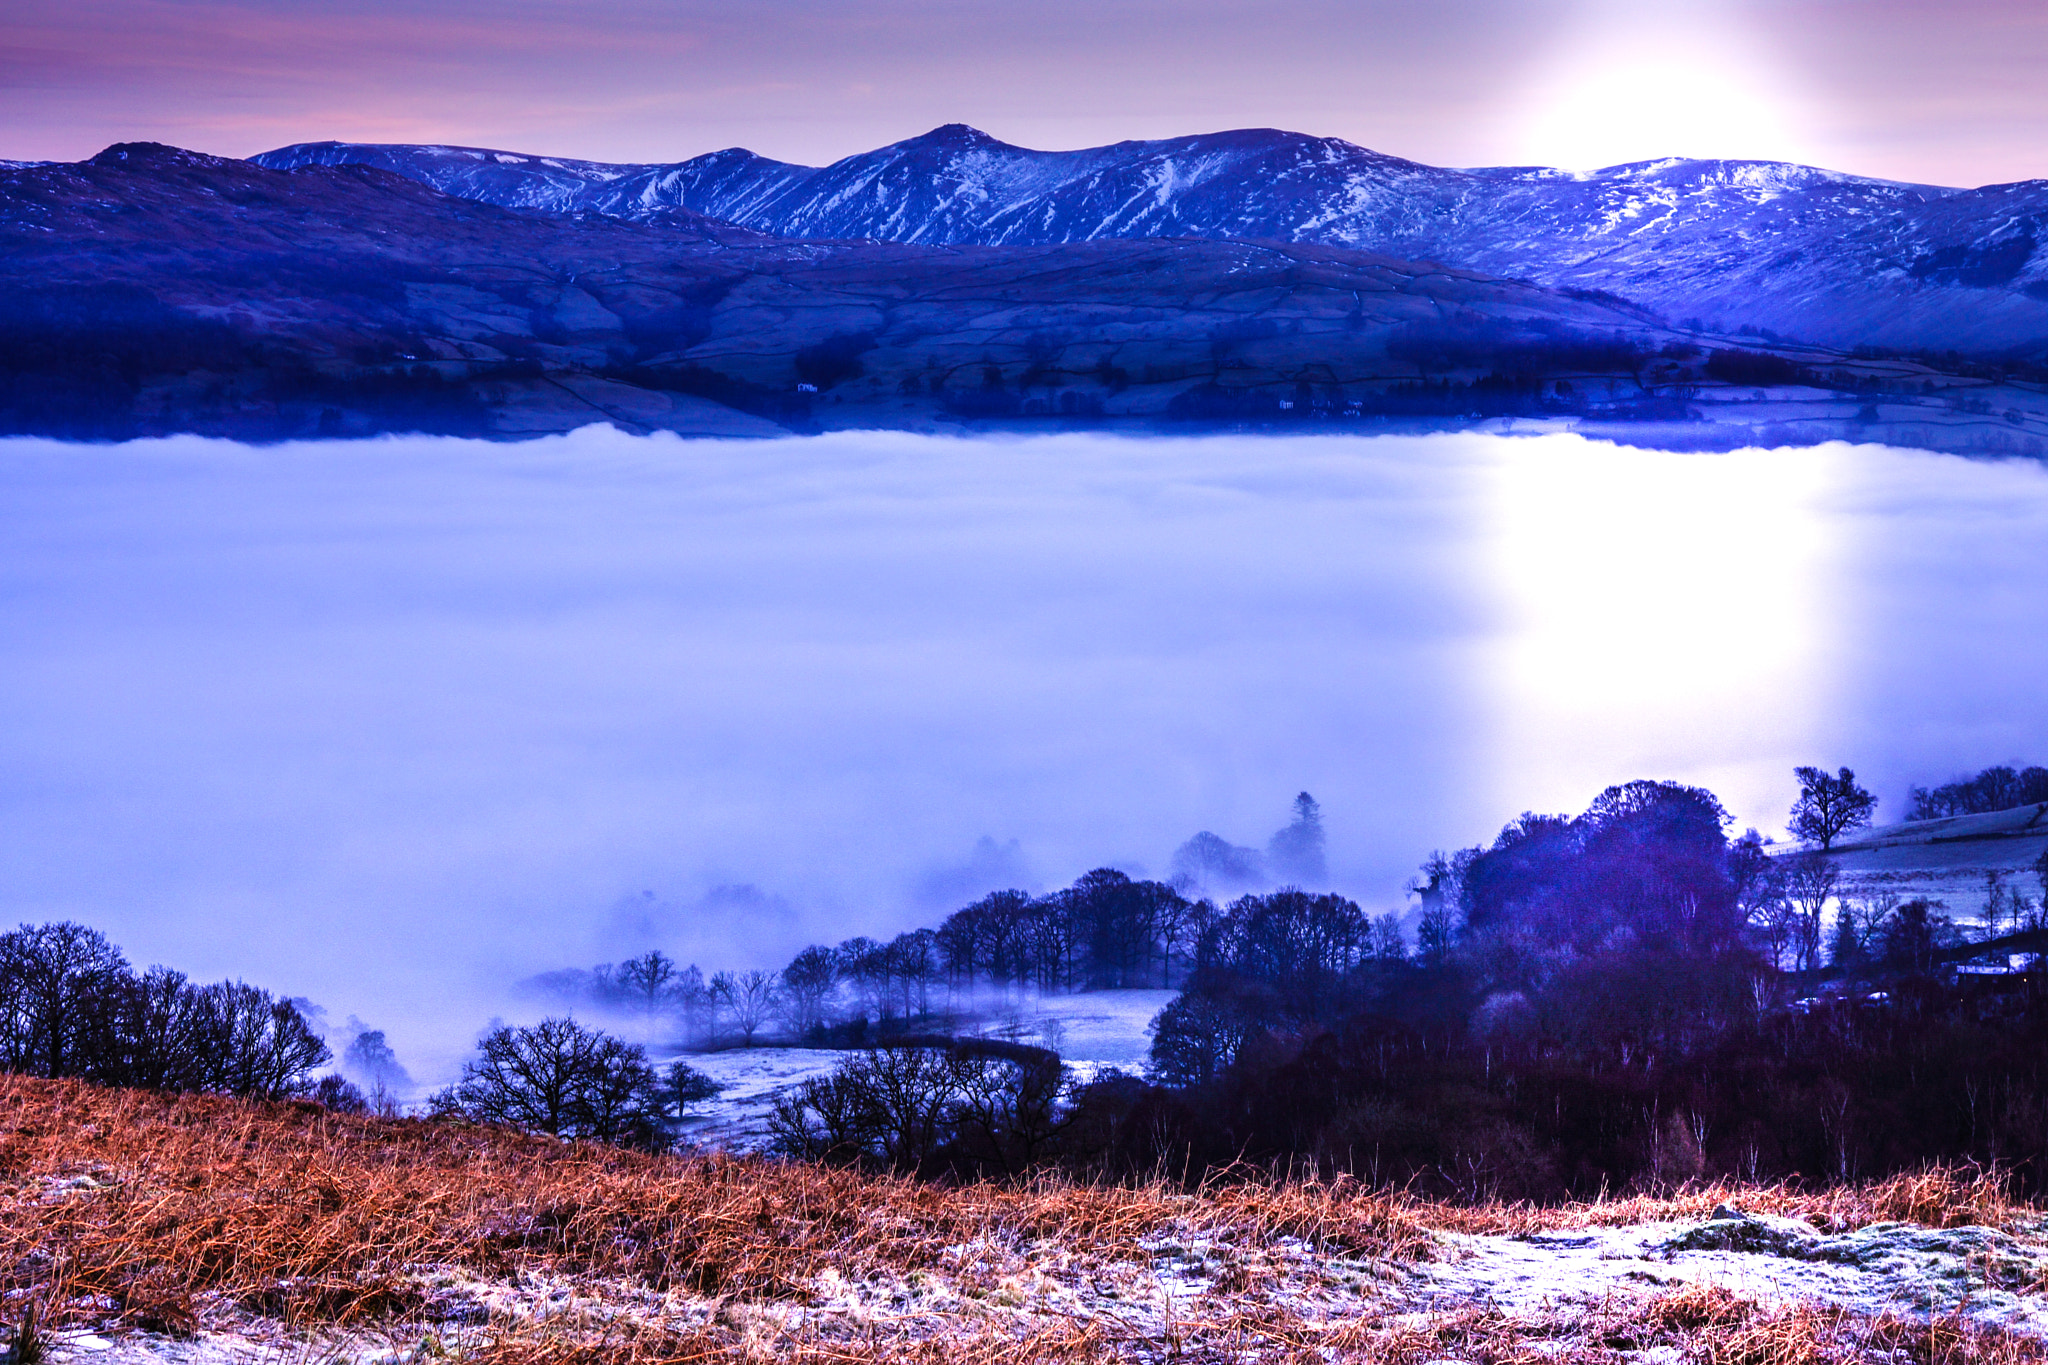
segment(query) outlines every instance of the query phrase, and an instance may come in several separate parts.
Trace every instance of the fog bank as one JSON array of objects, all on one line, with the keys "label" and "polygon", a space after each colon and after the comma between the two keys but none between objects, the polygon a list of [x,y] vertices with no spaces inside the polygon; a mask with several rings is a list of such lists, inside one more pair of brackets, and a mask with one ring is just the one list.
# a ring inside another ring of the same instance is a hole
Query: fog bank
[{"label": "fog bank", "polygon": [[2048,476],[2040,469],[1862,447],[1689,456],[1490,437],[937,440],[883,432],[728,445],[591,430],[520,446],[420,438],[255,449],[189,438],[101,448],[0,441],[8,556],[0,564],[0,868],[7,920],[77,917],[105,930],[138,960],[251,979],[377,1021],[416,1073],[463,1045],[516,975],[659,948],[712,965],[776,965],[805,940],[901,930],[999,883],[1051,887],[1103,863],[1165,876],[1174,849],[1199,830],[1262,847],[1303,788],[1323,802],[1332,882],[1376,910],[1400,905],[1402,883],[1431,848],[1482,841],[1523,808],[1579,810],[1607,782],[1655,776],[1711,785],[1744,823],[1780,826],[1795,763],[1852,764],[1899,815],[1905,786],[2016,757],[2048,761],[2037,682],[2048,645]]}]

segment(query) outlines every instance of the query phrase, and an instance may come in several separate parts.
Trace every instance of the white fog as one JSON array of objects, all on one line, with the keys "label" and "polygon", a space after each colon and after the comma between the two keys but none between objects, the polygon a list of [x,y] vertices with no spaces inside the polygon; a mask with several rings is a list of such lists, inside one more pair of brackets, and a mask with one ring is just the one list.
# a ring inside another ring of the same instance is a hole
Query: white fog
[{"label": "white fog", "polygon": [[260,448],[189,438],[108,447],[0,441],[8,554],[0,564],[0,911],[11,921],[74,918],[103,929],[136,961],[255,981],[381,1026],[429,1077],[444,1069],[521,975],[659,948],[705,965],[776,966],[804,942],[921,925],[998,884],[1047,889],[1101,864],[1164,875],[1173,848],[1199,830],[1261,846],[1305,788],[1323,803],[1334,884],[1375,911],[1401,906],[1403,883],[1431,849],[1483,841],[1523,809],[1577,810],[1609,782],[1664,777],[1712,787],[1741,823],[1780,833],[1796,763],[1851,764],[1898,818],[1907,784],[2048,753],[2039,684],[2048,637],[2048,470],[1869,447],[1680,456],[1549,437],[942,440],[876,432],[747,444],[587,431],[517,446],[424,437]]}]

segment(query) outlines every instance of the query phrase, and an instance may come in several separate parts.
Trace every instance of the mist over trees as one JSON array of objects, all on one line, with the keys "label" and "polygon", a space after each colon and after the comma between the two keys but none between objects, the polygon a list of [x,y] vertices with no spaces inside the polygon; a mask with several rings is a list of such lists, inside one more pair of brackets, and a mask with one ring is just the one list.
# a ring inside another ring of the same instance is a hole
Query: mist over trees
[{"label": "mist over trees", "polygon": [[[2018,1162],[2039,1189],[2048,1149],[2038,1117],[2048,1110],[2048,1003],[2039,968],[2007,969],[2007,948],[2048,949],[2048,856],[2037,869],[2040,897],[1993,871],[1983,925],[1966,930],[1934,902],[1852,884],[1822,847],[1771,849],[1753,831],[1730,840],[1727,816],[1710,792],[1673,783],[1635,782],[1607,790],[1580,816],[1524,814],[1487,845],[1431,856],[1411,886],[1421,910],[1412,950],[1348,905],[1286,893],[1234,902],[1206,940],[1183,994],[1155,1020],[1150,1088],[1084,1096],[1118,1169],[1208,1169],[1237,1160],[1302,1162],[1457,1198],[1593,1196],[1603,1189],[1661,1189],[1695,1177],[1849,1179],[1936,1160]],[[1839,836],[1869,810],[1849,771],[1799,773],[1831,798],[1815,814]],[[1957,976],[1954,964],[1990,948],[1992,966]]]},{"label": "mist over trees", "polygon": [[[1019,889],[994,890],[945,916],[937,926],[906,931],[886,941],[860,936],[804,947],[778,973],[721,971],[709,977],[654,950],[626,962],[544,973],[519,983],[523,994],[573,1008],[589,1008],[670,1032],[686,1044],[752,1044],[767,1036],[810,1042],[859,1042],[924,1024],[979,991],[1056,993],[1125,988],[1174,989],[1194,971],[1202,937],[1222,915],[1209,891],[1257,889],[1279,881],[1290,886],[1319,886],[1328,880],[1325,832],[1319,802],[1303,791],[1292,801],[1289,822],[1273,834],[1265,850],[1233,845],[1208,830],[1197,834],[1174,852],[1170,881],[1141,878],[1110,867],[1092,870],[1064,889],[1038,895]],[[1015,866],[1017,853],[984,838],[975,857],[991,866]]]},{"label": "mist over trees", "polygon": [[[2048,1167],[2048,997],[2037,955],[2048,949],[2048,856],[2026,877],[1989,872],[1982,925],[1958,924],[1941,903],[1847,876],[1832,848],[1874,805],[1849,769],[1802,768],[1795,846],[1740,834],[1711,791],[1669,781],[1611,786],[1577,815],[1524,812],[1487,843],[1427,856],[1411,884],[1408,913],[1377,912],[1314,884],[1325,863],[1321,810],[1305,792],[1262,853],[1198,834],[1165,883],[1103,867],[1043,896],[1012,889],[983,895],[930,927],[805,947],[780,971],[704,971],[657,953],[527,984],[706,1047],[792,1040],[845,1051],[839,1070],[781,1093],[769,1126],[784,1155],[944,1179],[1017,1178],[1052,1163],[1099,1176],[1213,1172],[1244,1162],[1311,1166],[1454,1198],[1558,1199],[1717,1177],[1847,1179],[1940,1159],[2005,1163],[2035,1189]],[[328,1052],[302,1006],[239,982],[199,987],[161,966],[139,973],[94,930],[60,923],[0,935],[0,1064],[12,1070],[158,1088],[310,1096],[340,1110],[372,1107],[347,1078],[313,1076]],[[640,1045],[560,1014],[528,1027],[494,1025],[430,1110],[437,1117],[647,1148],[670,1146],[718,1086],[686,1062],[658,1070]],[[1153,1020],[1146,1076],[1100,1073],[1080,1084],[1055,1049],[960,1034],[977,1007],[1031,993],[1164,987],[1178,994]],[[409,1081],[382,1033],[349,1020],[341,1069],[381,1093]],[[1220,902],[1201,894],[1189,870],[1253,876],[1264,885]]]},{"label": "mist over trees", "polygon": [[2031,766],[2021,769],[2001,765],[1984,769],[1972,776],[1959,778],[1935,788],[1912,787],[1907,820],[1920,820],[1995,812],[2033,804],[2048,803],[2048,768]]}]

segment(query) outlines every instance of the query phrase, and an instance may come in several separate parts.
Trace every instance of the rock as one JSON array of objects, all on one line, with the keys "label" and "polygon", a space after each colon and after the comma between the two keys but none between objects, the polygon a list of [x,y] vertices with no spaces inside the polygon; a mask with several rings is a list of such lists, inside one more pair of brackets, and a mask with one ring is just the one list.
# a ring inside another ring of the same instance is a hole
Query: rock
[{"label": "rock", "polygon": [[1730,1251],[1779,1256],[1805,1260],[1819,1259],[1825,1246],[1820,1232],[1801,1220],[1743,1213],[1723,1205],[1705,1224],[1683,1231],[1666,1241],[1661,1248],[1667,1254],[1686,1251]]}]

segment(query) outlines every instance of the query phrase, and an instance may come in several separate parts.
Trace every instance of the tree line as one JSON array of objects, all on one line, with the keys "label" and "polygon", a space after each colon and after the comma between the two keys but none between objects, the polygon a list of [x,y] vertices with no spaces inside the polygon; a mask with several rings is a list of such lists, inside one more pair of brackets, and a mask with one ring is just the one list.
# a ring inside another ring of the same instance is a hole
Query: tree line
[{"label": "tree line", "polygon": [[169,968],[155,965],[139,973],[99,931],[68,922],[22,927],[0,936],[0,1070],[49,1078],[76,1077],[104,1084],[167,1091],[202,1091],[271,1098],[313,1091],[312,1072],[330,1059],[330,1052],[295,1003],[238,980],[202,985]]},{"label": "tree line", "polygon": [[722,971],[709,976],[656,950],[624,962],[544,973],[520,983],[524,992],[574,1007],[590,1006],[678,1028],[688,1043],[733,1040],[750,1045],[769,1029],[807,1042],[855,1041],[929,1022],[952,1002],[985,988],[1053,993],[1122,988],[1174,988],[1192,972],[1204,937],[1223,916],[1205,888],[1281,879],[1314,885],[1328,876],[1320,805],[1304,791],[1294,799],[1291,822],[1273,834],[1264,851],[1235,846],[1204,830],[1176,851],[1171,881],[1134,878],[1112,867],[1092,870],[1067,888],[1039,896],[1017,889],[995,891],[948,915],[938,926],[914,929],[884,940],[861,936],[804,947],[779,971]]},{"label": "tree line", "polygon": [[2048,768],[2032,766],[2019,769],[1999,764],[1931,789],[1915,786],[1910,791],[1908,820],[1923,820],[1964,815],[1991,813],[2048,801]]}]

